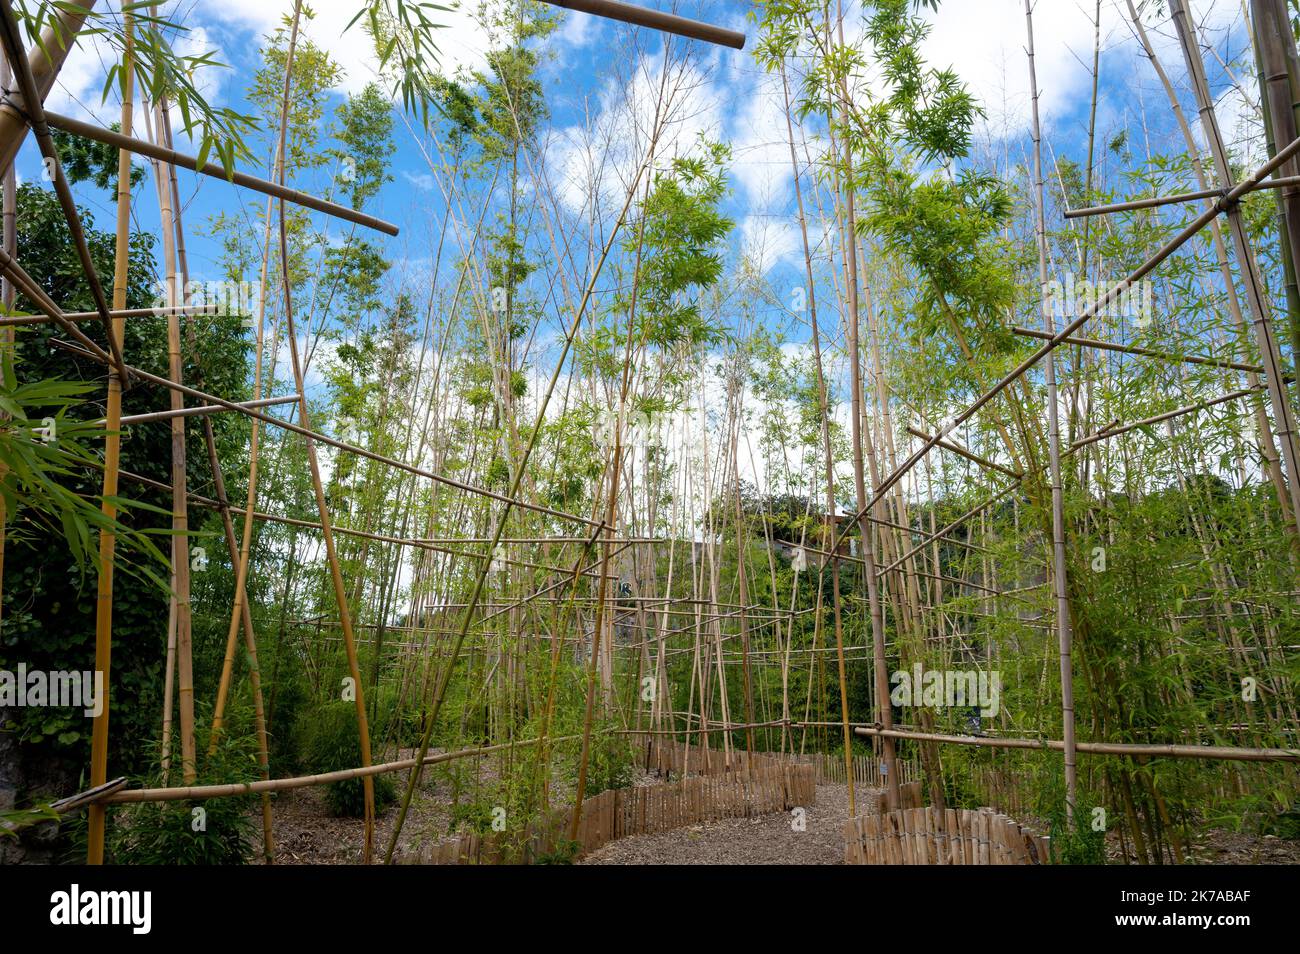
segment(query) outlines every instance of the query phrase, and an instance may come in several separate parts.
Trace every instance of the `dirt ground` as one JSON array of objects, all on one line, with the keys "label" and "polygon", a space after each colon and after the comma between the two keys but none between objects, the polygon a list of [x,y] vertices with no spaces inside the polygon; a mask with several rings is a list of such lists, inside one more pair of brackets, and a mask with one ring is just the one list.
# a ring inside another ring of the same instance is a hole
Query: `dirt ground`
[{"label": "dirt ground", "polygon": [[[577,863],[590,865],[842,865],[844,852],[842,829],[847,816],[847,790],[843,785],[819,784],[816,804],[805,809],[803,830],[797,830],[792,812],[775,813],[752,818],[729,819],[650,835],[632,836],[604,846]],[[280,793],[273,806],[277,864],[359,864],[362,859],[363,826],[360,819],[331,817],[325,806],[323,789],[309,788]],[[1189,853],[1189,864],[1300,864],[1300,841],[1211,829],[1203,832]],[[402,834],[400,849],[413,852],[427,840],[440,840],[447,836],[451,801],[450,783],[436,778],[418,790]],[[381,859],[398,813],[395,804],[376,819],[375,854]],[[260,852],[260,813],[254,810],[255,841]],[[662,781],[649,776],[637,779],[639,785]],[[1110,863],[1122,863],[1115,850]]]},{"label": "dirt ground", "polygon": [[749,818],[731,819],[654,834],[629,837],[606,845],[581,860],[580,864],[627,865],[659,864],[670,865],[843,865],[844,855],[843,825],[848,817],[847,790],[844,785],[818,785],[816,805],[805,808],[803,831],[796,830],[794,813],[784,812]]}]

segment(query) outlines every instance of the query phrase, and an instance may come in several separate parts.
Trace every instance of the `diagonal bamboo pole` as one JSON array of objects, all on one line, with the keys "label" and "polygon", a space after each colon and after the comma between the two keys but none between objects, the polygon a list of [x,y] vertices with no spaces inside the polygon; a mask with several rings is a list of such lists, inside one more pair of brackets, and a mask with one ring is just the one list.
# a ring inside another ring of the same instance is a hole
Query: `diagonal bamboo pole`
[{"label": "diagonal bamboo pole", "polygon": [[[43,32],[41,41],[28,52],[27,57],[37,88],[39,99],[43,102],[51,90],[88,16],[95,6],[95,0],[69,0],[60,4],[57,12],[50,22],[50,27]],[[4,102],[0,102],[0,169],[10,168],[28,131],[25,100],[20,92],[11,91]]]},{"label": "diagonal bamboo pole", "polygon": [[[305,444],[331,580],[340,616],[359,730],[362,768],[371,766],[370,735],[362,681],[347,594],[338,559],[328,504],[326,499],[314,440],[308,437]],[[299,395],[299,417],[304,427],[311,428],[304,376],[293,315],[287,215],[285,199],[278,202],[280,270],[284,297],[284,319],[296,389]],[[279,143],[280,156],[287,160],[287,116],[292,85],[292,68],[302,12],[302,0],[295,0],[287,51]],[[373,778],[368,775],[363,779],[365,824],[363,858],[366,865],[371,862],[373,851],[375,806]],[[284,185],[287,161],[281,161],[279,169],[279,183]]]},{"label": "diagonal bamboo pole", "polygon": [[[1238,204],[1234,202],[1226,207],[1229,230],[1238,262],[1256,339],[1266,373],[1265,377],[1286,472],[1292,512],[1300,519],[1300,446],[1297,442],[1295,415],[1283,383],[1280,354],[1263,289],[1263,282]],[[1232,168],[1219,127],[1200,52],[1185,0],[1171,0],[1170,10],[1183,52],[1199,111],[1203,129],[1221,184],[1236,193],[1245,183],[1234,185]],[[1277,152],[1270,161],[1274,168],[1283,168],[1295,152],[1284,149]]]}]

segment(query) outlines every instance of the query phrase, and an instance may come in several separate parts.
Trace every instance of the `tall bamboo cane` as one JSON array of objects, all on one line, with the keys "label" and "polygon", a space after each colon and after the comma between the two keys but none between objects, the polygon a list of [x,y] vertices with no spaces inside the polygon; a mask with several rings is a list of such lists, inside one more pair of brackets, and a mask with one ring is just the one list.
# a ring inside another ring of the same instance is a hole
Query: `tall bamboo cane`
[{"label": "tall bamboo cane", "polygon": [[[103,696],[100,713],[94,719],[92,730],[91,763],[91,788],[107,782],[108,738],[111,693],[110,671],[113,610],[113,583],[116,534],[102,529],[99,539],[99,567],[96,609],[95,670],[102,674]],[[130,245],[131,153],[119,149],[117,193],[113,309],[120,310],[126,306]],[[110,500],[117,495],[120,454],[120,429],[122,382],[116,367],[110,365],[108,371],[104,478],[102,511],[107,518],[116,519],[117,509]],[[123,12],[125,41],[121,76],[122,102],[120,124],[123,134],[130,135],[133,116],[134,70],[133,21],[129,10]],[[98,802],[88,809],[87,864],[99,865],[104,859],[105,810]],[[120,346],[124,337],[125,319],[119,317],[112,320],[111,332]]]},{"label": "tall bamboo cane", "polygon": [[[1072,630],[1067,584],[1067,564],[1065,551],[1063,490],[1060,459],[1060,434],[1058,396],[1054,352],[1046,355],[1044,371],[1048,399],[1049,459],[1052,505],[1053,572],[1062,702],[1063,742],[1067,821],[1072,824],[1077,800],[1077,774],[1075,748],[1075,724],[1071,654]],[[1048,294],[1047,251],[1039,112],[1039,95],[1036,78],[1031,0],[1025,0],[1028,68],[1030,77],[1036,236],[1041,303],[1046,303]],[[1046,332],[1055,335],[1055,326],[1051,308],[1043,307]]]}]

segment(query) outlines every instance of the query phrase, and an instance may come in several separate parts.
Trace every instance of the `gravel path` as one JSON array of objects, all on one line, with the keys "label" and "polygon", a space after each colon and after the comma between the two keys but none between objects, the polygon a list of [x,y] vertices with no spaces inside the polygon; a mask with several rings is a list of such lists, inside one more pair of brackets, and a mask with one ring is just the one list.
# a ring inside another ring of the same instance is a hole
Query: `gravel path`
[{"label": "gravel path", "polygon": [[844,856],[843,825],[848,816],[846,786],[824,784],[817,787],[816,804],[805,809],[805,831],[794,831],[792,812],[782,812],[750,818],[730,819],[653,834],[628,837],[606,845],[582,859],[579,864],[654,865],[831,865],[842,864]]}]

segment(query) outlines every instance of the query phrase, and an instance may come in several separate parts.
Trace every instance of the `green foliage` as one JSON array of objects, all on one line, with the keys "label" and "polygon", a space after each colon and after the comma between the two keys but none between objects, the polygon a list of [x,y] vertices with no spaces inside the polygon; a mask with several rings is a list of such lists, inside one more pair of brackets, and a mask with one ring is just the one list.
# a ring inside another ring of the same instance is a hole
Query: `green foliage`
[{"label": "green foliage", "polygon": [[581,842],[567,839],[559,839],[551,851],[537,856],[532,863],[539,865],[570,865],[574,864],[581,849]]},{"label": "green foliage", "polygon": [[[257,799],[239,796],[198,801],[183,800],[132,804],[111,809],[106,852],[110,863],[133,865],[243,865],[252,858],[254,829],[249,810]],[[252,781],[260,778],[255,747],[251,737],[238,738],[226,734],[215,755],[201,761],[196,785]],[[157,764],[148,776],[140,780],[142,787],[155,787],[164,784]],[[196,733],[196,750],[206,752],[206,731]],[[178,770],[179,753],[173,752],[172,782]],[[155,741],[150,751],[160,751]]]},{"label": "green foliage", "polygon": [[[336,701],[322,705],[313,713],[303,729],[305,736],[301,748],[303,764],[310,773],[315,774],[361,767],[361,745],[355,706],[352,702]],[[331,813],[340,816],[361,817],[364,813],[364,785],[362,779],[356,778],[331,783],[326,787],[325,802]],[[374,780],[375,812],[380,813],[395,797],[395,788],[390,775],[375,775]]]},{"label": "green foliage", "polygon": [[[185,134],[199,143],[197,156],[200,166],[214,153],[229,175],[237,159],[249,156],[243,137],[254,127],[253,120],[229,107],[216,107],[205,97],[199,76],[205,69],[225,67],[215,59],[216,50],[179,54],[174,45],[176,38],[191,32],[177,21],[153,13],[150,4],[134,3],[129,6],[132,22],[129,36],[125,20],[116,13],[73,7],[72,11],[87,17],[78,37],[83,43],[94,36],[111,52],[101,100],[107,104],[116,84],[121,94],[127,82],[126,51],[131,48],[132,77],[137,93],[154,102],[166,96],[175,108]],[[43,33],[48,28],[59,39],[67,34],[54,25],[70,6],[55,0],[19,0],[14,6],[14,13],[46,56],[52,58],[57,51],[46,49]]]}]

